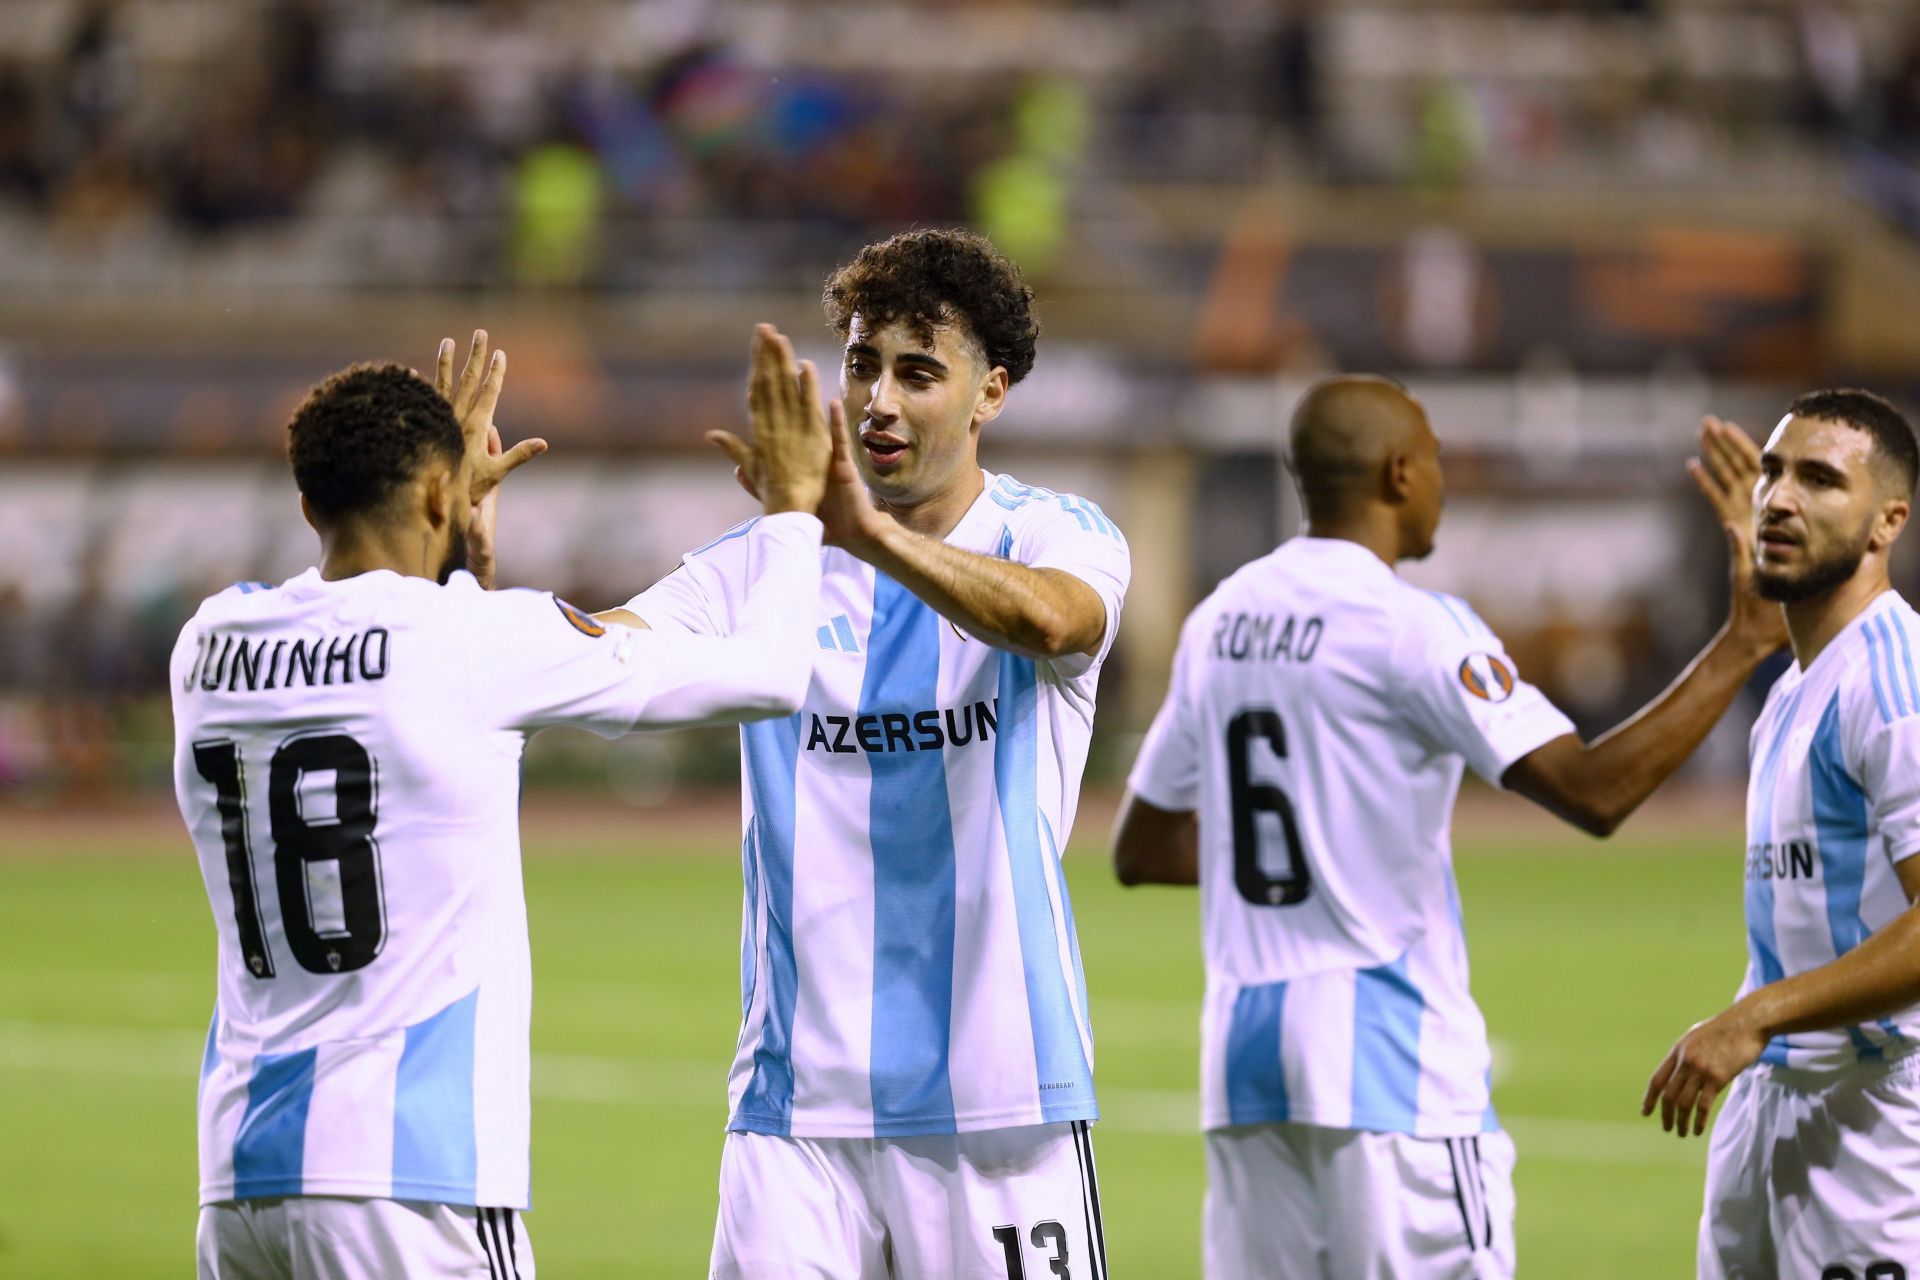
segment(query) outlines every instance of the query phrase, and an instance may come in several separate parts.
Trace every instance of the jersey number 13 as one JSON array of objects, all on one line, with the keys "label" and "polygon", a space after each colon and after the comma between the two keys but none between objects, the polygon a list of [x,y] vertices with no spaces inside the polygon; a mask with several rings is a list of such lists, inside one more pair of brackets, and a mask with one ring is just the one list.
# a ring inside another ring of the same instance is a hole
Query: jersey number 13
[{"label": "jersey number 13", "polygon": [[[379,955],[385,940],[384,897],[378,846],[375,840],[377,773],[371,756],[358,740],[337,731],[291,736],[275,750],[269,766],[269,809],[275,883],[286,946],[302,969],[321,975],[362,969]],[[263,930],[249,830],[245,771],[238,744],[229,739],[194,743],[195,769],[215,789],[242,958],[256,979],[275,976],[274,956]],[[306,780],[332,774],[333,812],[329,817],[306,811],[321,789]],[[316,878],[317,863],[333,866]],[[329,882],[338,879],[337,902]]]},{"label": "jersey number 13", "polygon": [[[1242,710],[1229,721],[1226,732],[1235,883],[1241,897],[1255,906],[1291,906],[1307,900],[1312,888],[1311,870],[1301,843],[1293,805],[1280,786],[1252,781],[1251,749],[1256,742],[1264,742],[1279,760],[1288,757],[1285,727],[1278,713],[1268,707]],[[1286,846],[1287,869],[1283,875],[1270,875],[1262,857],[1261,815],[1276,819]]]}]

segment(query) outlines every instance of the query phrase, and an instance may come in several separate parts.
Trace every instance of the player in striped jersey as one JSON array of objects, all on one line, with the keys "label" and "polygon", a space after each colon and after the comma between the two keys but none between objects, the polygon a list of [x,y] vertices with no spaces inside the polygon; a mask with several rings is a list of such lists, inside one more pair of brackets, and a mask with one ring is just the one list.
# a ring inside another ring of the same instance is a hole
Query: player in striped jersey
[{"label": "player in striped jersey", "polygon": [[200,860],[218,931],[218,999],[200,1076],[198,1272],[203,1279],[292,1275],[322,1280],[533,1275],[532,1255],[516,1214],[528,1207],[530,961],[518,842],[519,763],[526,736],[544,725],[575,724],[611,737],[634,727],[729,721],[791,712],[805,686],[819,578],[819,504],[831,448],[817,415],[755,416],[768,513],[743,544],[755,595],[731,638],[715,640],[606,627],[542,591],[487,591],[466,566],[491,574],[495,485],[543,442],[501,453],[490,421],[506,366],[480,333],[456,387],[451,343],[442,345],[438,389],[400,367],[357,366],[321,384],[292,417],[288,447],[303,506],[321,538],[322,563],[276,588],[247,583],[207,600],[183,630],[172,659],[176,793]]},{"label": "player in striped jersey", "polygon": [[1186,621],[1167,697],[1138,759],[1114,838],[1121,880],[1200,885],[1208,982],[1202,1018],[1202,1091],[1209,1171],[1204,1264],[1210,1280],[1342,1280],[1357,1277],[1505,1278],[1513,1274],[1512,1146],[1491,1108],[1487,1029],[1472,996],[1449,838],[1450,811],[1465,767],[1598,835],[1611,831],[1696,747],[1762,658],[1780,646],[1777,614],[1747,589],[1751,556],[1735,555],[1733,612],[1718,638],[1661,697],[1619,728],[1584,746],[1565,717],[1518,675],[1499,640],[1462,601],[1412,588],[1392,565],[1430,552],[1441,509],[1439,446],[1419,403],[1387,379],[1339,377],[1312,388],[1292,419],[1291,457],[1307,512],[1307,532],[1230,576]]},{"label": "player in striped jersey", "polygon": [[1920,1273],[1920,1037],[1920,746],[1920,617],[1890,585],[1887,560],[1909,517],[1920,460],[1912,430],[1894,406],[1865,391],[1812,392],[1795,400],[1760,454],[1743,435],[1728,442],[1729,453],[1753,476],[1759,587],[1783,606],[1796,662],[1780,675],[1753,730],[1745,866],[1748,965],[1737,1002],[1679,1039],[1650,1080],[1642,1107],[1682,1136],[1703,1132],[1713,1100],[1724,1090],[1727,1099],[1711,1140],[1697,1274],[1713,1280],[1783,1276],[1891,1280]]},{"label": "player in striped jersey", "polygon": [[[1112,642],[1130,572],[1126,543],[1095,504],[981,470],[977,443],[1033,360],[1037,332],[1029,291],[1012,265],[976,235],[923,230],[867,247],[827,285],[827,309],[845,344],[841,389],[859,415],[857,443],[838,404],[821,607],[807,618],[815,674],[800,715],[743,729],[744,819],[743,1025],[733,1067],[711,1275],[717,1279],[1105,1275],[1088,1125],[1096,1116],[1091,1027],[1061,855],[1074,818],[1101,664]],[[662,629],[728,634],[748,601],[747,524],[686,555],[680,568],[618,612]],[[789,358],[777,390],[812,382]],[[736,443],[742,475],[754,487],[758,461]]]}]

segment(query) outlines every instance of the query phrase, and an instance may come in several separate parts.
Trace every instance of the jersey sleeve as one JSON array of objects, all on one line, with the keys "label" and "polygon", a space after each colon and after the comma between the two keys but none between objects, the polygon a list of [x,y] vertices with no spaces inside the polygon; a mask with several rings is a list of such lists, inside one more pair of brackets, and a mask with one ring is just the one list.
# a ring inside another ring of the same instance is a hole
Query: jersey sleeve
[{"label": "jersey sleeve", "polygon": [[1052,665],[1063,677],[1074,679],[1102,663],[1114,643],[1131,574],[1130,551],[1120,530],[1094,503],[1070,494],[1055,494],[1027,503],[1016,515],[1008,557],[1031,568],[1063,571],[1089,585],[1101,600],[1105,614],[1105,629],[1098,649],[1092,654],[1077,653],[1054,659]]},{"label": "jersey sleeve", "polygon": [[1920,852],[1920,714],[1884,717],[1876,710],[1862,710],[1859,715],[1866,725],[1859,750],[1858,776],[1869,807],[1871,825],[1880,833],[1890,862],[1897,863]]},{"label": "jersey sleeve", "polygon": [[792,513],[757,521],[744,539],[747,603],[730,635],[714,636],[673,629],[645,630],[601,622],[545,592],[521,591],[477,595],[474,605],[474,699],[490,707],[498,727],[529,730],[566,723],[612,737],[632,729],[732,722],[793,713],[804,697],[812,670],[811,628],[819,604],[821,525],[812,515]]},{"label": "jersey sleeve", "polygon": [[732,528],[714,540],[684,556],[676,569],[626,603],[624,607],[658,631],[679,631],[711,636],[727,634],[731,615],[724,568],[745,550],[752,530],[761,520],[758,516]]},{"label": "jersey sleeve", "polygon": [[1574,725],[1537,688],[1522,680],[1499,638],[1462,602],[1442,596],[1422,596],[1402,619],[1394,648],[1391,675],[1404,712],[1418,730],[1439,748],[1458,753],[1477,774],[1496,787],[1511,764],[1549,741],[1574,732]]},{"label": "jersey sleeve", "polygon": [[1183,627],[1166,696],[1154,719],[1128,779],[1128,788],[1137,796],[1157,808],[1173,812],[1187,812],[1199,809],[1202,777],[1201,743],[1196,711],[1188,695],[1190,640],[1200,613],[1196,612]]}]

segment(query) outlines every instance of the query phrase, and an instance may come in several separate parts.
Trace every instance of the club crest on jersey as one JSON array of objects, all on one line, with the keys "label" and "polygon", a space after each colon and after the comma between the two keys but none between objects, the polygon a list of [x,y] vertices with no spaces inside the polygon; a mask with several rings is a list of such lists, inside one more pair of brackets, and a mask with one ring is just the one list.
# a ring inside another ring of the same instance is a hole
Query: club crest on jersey
[{"label": "club crest on jersey", "polygon": [[592,638],[598,638],[606,635],[606,627],[591,616],[584,613],[556,596],[554,602],[561,613],[575,629]]},{"label": "club crest on jersey", "polygon": [[1475,653],[1468,656],[1459,666],[1459,678],[1464,688],[1472,695],[1484,701],[1497,704],[1505,701],[1513,692],[1515,679],[1510,669],[1501,658],[1487,653]]}]

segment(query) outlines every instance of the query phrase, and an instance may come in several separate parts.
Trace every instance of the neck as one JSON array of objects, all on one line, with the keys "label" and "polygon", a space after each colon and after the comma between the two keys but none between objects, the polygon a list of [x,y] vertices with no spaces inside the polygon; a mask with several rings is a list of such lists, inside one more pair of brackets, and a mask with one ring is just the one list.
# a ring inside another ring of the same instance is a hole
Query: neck
[{"label": "neck", "polygon": [[1784,605],[1784,615],[1796,659],[1802,670],[1809,666],[1833,639],[1880,595],[1892,587],[1883,561],[1863,570],[1824,596]]},{"label": "neck", "polygon": [[357,528],[322,534],[321,576],[324,580],[335,581],[374,571],[388,570],[401,575],[436,579],[440,562],[435,555],[444,555],[444,547],[436,548],[430,531],[422,527],[412,529],[380,530]]},{"label": "neck", "polygon": [[1398,563],[1400,548],[1399,530],[1389,511],[1369,510],[1339,517],[1309,517],[1305,530],[1306,536],[1350,541],[1363,547],[1392,569]]},{"label": "neck", "polygon": [[875,495],[876,506],[907,529],[934,539],[942,539],[956,527],[984,489],[984,479],[978,465],[966,468],[962,481],[919,503],[894,503]]}]

